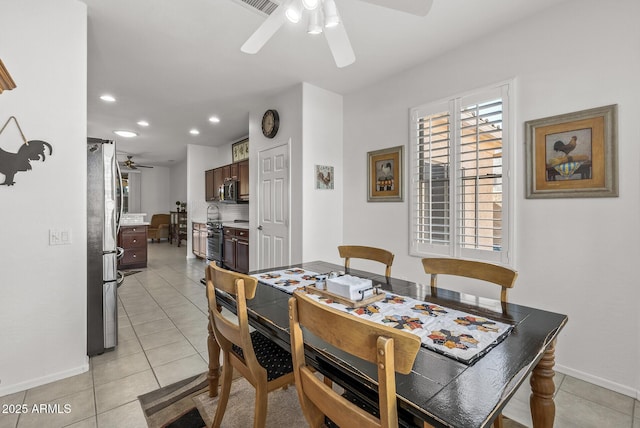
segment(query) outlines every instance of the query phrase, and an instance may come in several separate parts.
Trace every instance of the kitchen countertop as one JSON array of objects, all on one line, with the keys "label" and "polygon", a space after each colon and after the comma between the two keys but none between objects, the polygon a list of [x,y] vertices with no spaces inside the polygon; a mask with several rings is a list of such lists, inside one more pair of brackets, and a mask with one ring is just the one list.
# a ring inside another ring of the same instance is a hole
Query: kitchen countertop
[{"label": "kitchen countertop", "polygon": [[231,221],[227,222],[223,222],[223,227],[233,228],[249,230],[249,223],[247,222],[236,222]]},{"label": "kitchen countertop", "polygon": [[142,226],[148,226],[151,224],[148,222],[122,222],[121,221],[120,226],[123,227]]}]

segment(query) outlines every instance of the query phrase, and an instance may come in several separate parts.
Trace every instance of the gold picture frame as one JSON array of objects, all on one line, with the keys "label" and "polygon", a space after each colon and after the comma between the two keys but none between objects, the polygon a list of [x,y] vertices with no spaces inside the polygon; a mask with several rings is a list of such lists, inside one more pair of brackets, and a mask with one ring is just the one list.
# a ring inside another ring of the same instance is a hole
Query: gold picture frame
[{"label": "gold picture frame", "polygon": [[247,138],[232,144],[232,163],[239,162],[249,158],[249,139]]},{"label": "gold picture frame", "polygon": [[617,105],[609,105],[601,107],[560,115],[525,122],[526,190],[526,198],[570,198],[593,197],[618,197],[617,142]]},{"label": "gold picture frame", "polygon": [[0,58],[0,93],[6,90],[11,90],[17,87],[14,81]]},{"label": "gold picture frame", "polygon": [[391,148],[368,152],[367,156],[368,158],[367,168],[368,176],[368,185],[367,202],[403,202],[403,145]]}]

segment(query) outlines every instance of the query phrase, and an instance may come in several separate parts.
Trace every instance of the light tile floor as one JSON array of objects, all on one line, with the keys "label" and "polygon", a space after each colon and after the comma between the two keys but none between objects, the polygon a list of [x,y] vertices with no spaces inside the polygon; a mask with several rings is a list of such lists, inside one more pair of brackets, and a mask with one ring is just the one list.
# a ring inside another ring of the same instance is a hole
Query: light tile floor
[{"label": "light tile floor", "polygon": [[[119,344],[116,350],[91,358],[88,372],[22,392],[0,397],[0,405],[25,404],[30,408],[35,403],[60,404],[61,413],[0,414],[0,428],[21,428],[34,426],[88,428],[128,428],[147,427],[136,396],[207,370],[207,305],[204,288],[199,281],[203,276],[205,264],[200,260],[186,259],[186,246],[179,247],[163,242],[149,245],[149,265],[139,273],[127,277],[119,292]],[[640,428],[640,401],[558,373],[555,378],[556,427]],[[532,427],[529,409],[530,384],[526,381],[505,409],[504,414],[527,426]],[[72,411],[66,414],[63,407],[68,404]]]}]

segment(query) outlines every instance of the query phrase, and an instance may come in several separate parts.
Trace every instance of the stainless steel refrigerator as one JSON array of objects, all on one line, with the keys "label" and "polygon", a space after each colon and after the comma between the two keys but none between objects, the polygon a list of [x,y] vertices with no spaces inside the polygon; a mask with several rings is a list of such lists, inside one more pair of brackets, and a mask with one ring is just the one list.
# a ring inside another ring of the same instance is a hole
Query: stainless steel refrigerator
[{"label": "stainless steel refrigerator", "polygon": [[121,179],[120,172],[116,157],[115,142],[93,138],[88,138],[87,155],[87,320],[87,352],[89,356],[100,354],[107,350],[115,348],[117,344],[118,327],[117,300],[117,289],[124,279],[122,273],[117,271],[117,261],[123,250],[117,247],[117,236],[119,224],[121,204],[117,201]]}]

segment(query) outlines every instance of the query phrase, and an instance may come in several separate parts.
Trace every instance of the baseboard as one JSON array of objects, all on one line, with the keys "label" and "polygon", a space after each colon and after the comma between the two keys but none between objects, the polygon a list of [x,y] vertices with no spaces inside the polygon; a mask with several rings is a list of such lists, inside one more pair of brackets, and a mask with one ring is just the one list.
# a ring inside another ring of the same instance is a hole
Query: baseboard
[{"label": "baseboard", "polygon": [[80,366],[60,372],[33,379],[16,384],[0,387],[0,397],[22,391],[46,384],[69,377],[83,373],[88,371],[90,367],[89,364],[89,357],[86,357],[85,363]]},{"label": "baseboard", "polygon": [[615,382],[605,379],[580,371],[564,366],[556,364],[555,369],[557,372],[568,375],[573,377],[619,393],[633,398],[640,401],[640,390],[638,390],[628,386],[619,384]]}]

